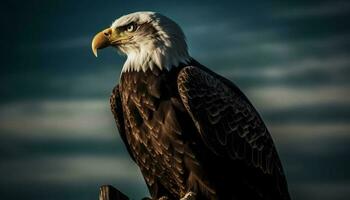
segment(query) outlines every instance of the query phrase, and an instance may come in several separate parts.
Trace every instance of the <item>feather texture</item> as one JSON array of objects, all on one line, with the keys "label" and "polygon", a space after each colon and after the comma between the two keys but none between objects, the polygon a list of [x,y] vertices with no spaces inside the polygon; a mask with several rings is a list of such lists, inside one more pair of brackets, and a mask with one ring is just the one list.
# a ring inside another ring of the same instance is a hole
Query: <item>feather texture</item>
[{"label": "feather texture", "polygon": [[180,199],[189,191],[197,193],[199,199],[236,199],[289,200],[289,195],[285,178],[279,158],[271,137],[262,120],[252,105],[239,89],[232,83],[192,60],[192,66],[181,65],[168,71],[149,70],[145,72],[129,72],[123,73],[120,85],[115,88],[111,97],[111,106],[120,133],[131,155],[139,167],[151,192],[152,198],[156,199],[162,196],[166,196],[170,199]]},{"label": "feather texture", "polygon": [[[180,71],[177,81],[180,95],[185,107],[193,120],[201,137],[208,148],[212,150],[217,156],[224,157],[228,163],[232,160],[242,162],[247,168],[253,170],[248,172],[272,179],[273,187],[279,189],[270,194],[264,194],[274,199],[289,199],[285,178],[278,155],[271,137],[261,118],[248,100],[239,89],[227,80],[215,74],[207,69],[203,70],[194,66],[188,66]],[[250,180],[253,187],[260,187],[256,184]],[[270,190],[261,190],[262,193]],[[257,182],[265,180],[254,180]]]}]

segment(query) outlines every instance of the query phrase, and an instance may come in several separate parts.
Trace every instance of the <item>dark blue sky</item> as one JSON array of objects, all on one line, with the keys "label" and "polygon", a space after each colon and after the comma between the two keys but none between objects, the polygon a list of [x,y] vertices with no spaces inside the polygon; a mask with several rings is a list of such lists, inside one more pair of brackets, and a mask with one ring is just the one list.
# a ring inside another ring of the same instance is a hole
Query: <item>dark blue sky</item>
[{"label": "dark blue sky", "polygon": [[107,27],[117,18],[130,12],[147,10],[160,12],[178,22],[186,34],[191,55],[203,64],[234,81],[248,96],[261,114],[272,134],[284,165],[293,199],[344,200],[350,199],[350,81],[350,25],[350,1],[172,1],[62,1],[29,1],[3,2],[0,8],[1,26],[0,37],[2,46],[0,53],[2,62],[0,80],[0,199],[46,199],[50,200],[87,199],[97,199],[99,184],[113,184],[136,200],[148,194],[137,168],[128,157],[118,135],[110,112],[108,99],[111,90],[118,80],[124,58],[111,49],[99,52],[99,58],[95,59],[90,49],[91,40],[95,33]]}]

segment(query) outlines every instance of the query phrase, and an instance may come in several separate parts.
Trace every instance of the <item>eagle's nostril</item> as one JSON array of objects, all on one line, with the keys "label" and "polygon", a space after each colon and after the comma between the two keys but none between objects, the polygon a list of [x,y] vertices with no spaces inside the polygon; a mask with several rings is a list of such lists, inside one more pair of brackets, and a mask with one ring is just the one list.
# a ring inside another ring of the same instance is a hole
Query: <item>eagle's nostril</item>
[{"label": "eagle's nostril", "polygon": [[111,33],[111,32],[110,28],[109,30],[106,30],[103,32],[106,37],[110,37]]}]

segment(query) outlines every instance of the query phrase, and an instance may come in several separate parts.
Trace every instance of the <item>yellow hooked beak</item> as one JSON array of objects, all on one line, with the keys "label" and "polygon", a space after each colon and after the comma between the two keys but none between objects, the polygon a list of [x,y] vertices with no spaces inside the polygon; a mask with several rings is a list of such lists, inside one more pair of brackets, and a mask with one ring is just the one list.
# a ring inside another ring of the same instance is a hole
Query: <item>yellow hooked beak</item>
[{"label": "yellow hooked beak", "polygon": [[98,49],[102,49],[111,45],[115,44],[118,40],[118,34],[114,33],[117,31],[114,31],[110,28],[108,28],[100,32],[95,35],[92,41],[92,49],[93,53],[97,58],[97,51]]}]

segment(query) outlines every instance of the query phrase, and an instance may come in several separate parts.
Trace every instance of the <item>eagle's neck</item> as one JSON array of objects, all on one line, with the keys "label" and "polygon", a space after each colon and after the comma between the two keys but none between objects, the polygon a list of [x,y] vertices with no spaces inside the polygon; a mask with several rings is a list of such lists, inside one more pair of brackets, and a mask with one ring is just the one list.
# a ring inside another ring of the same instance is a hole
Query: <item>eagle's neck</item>
[{"label": "eagle's neck", "polygon": [[137,71],[137,72],[141,71],[145,72],[149,69],[154,70],[152,69],[157,68],[161,70],[165,69],[169,70],[173,67],[175,67],[182,63],[186,64],[190,61],[190,57],[188,53],[186,44],[181,42],[177,43],[175,42],[171,42],[171,45],[163,45],[157,46],[152,43],[147,44],[143,44],[141,48],[136,48],[128,52],[127,56],[127,60],[125,62],[123,67],[122,72]]}]

